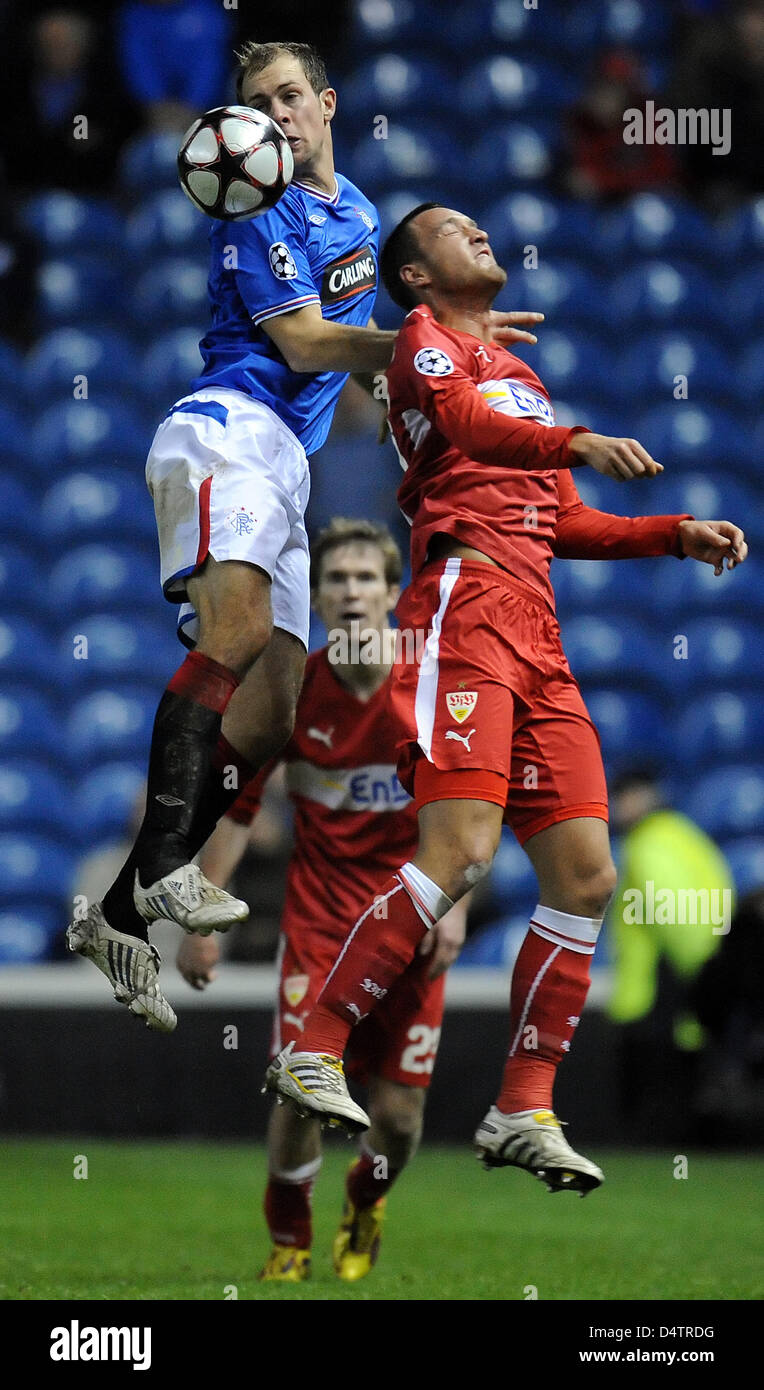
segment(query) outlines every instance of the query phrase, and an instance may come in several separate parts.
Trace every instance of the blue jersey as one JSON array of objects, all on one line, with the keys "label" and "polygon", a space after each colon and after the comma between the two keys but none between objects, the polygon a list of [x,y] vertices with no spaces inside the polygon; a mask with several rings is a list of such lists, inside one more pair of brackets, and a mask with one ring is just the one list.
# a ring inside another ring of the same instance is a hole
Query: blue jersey
[{"label": "blue jersey", "polygon": [[338,372],[294,373],[262,326],[269,318],[312,304],[320,306],[324,318],[343,323],[366,326],[376,299],[379,226],[376,209],[353,184],[338,174],[334,197],[293,181],[276,206],[258,218],[241,223],[215,221],[211,231],[212,262],[208,288],[212,307],[212,327],[199,345],[205,365],[202,374],[192,383],[191,391],[218,386],[237,389],[268,405],[299,439],[308,455],[317,451],[326,440],[339,394],[348,376]]}]

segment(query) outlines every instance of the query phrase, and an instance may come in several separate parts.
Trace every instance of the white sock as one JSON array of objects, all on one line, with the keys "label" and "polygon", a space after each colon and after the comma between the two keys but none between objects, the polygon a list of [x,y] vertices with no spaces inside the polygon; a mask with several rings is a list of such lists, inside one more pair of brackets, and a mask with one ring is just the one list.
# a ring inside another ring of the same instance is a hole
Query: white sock
[{"label": "white sock", "polygon": [[408,862],[397,872],[415,908],[427,927],[431,927],[453,907],[453,902],[433,881],[411,862]]}]

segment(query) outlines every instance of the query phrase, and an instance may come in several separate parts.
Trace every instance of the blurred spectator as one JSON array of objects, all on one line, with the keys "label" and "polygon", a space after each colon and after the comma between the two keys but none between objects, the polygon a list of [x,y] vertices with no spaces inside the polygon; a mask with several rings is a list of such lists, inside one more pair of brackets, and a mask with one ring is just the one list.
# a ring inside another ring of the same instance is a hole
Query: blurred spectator
[{"label": "blurred spectator", "polygon": [[49,9],[35,20],[26,37],[27,59],[23,61],[24,43],[21,39],[22,59],[14,68],[15,86],[10,88],[1,138],[9,184],[20,189],[62,187],[78,191],[100,190],[111,182],[119,148],[136,127],[136,115],[118,88],[107,44],[100,37],[96,23],[74,9]]},{"label": "blurred spectator", "polygon": [[637,58],[625,52],[611,51],[600,56],[590,81],[579,101],[567,115],[567,163],[562,172],[563,190],[574,197],[590,199],[615,199],[649,189],[662,189],[675,184],[677,177],[677,167],[673,151],[668,146],[653,144],[636,145],[624,143],[624,112],[633,106],[643,109],[645,100],[655,94],[650,92],[645,74]]},{"label": "blurred spectator", "polygon": [[183,131],[200,112],[226,103],[232,96],[231,74],[234,66],[232,13],[218,0],[129,0],[120,10],[118,28],[119,55],[125,82],[132,98],[141,106],[146,121],[152,128]]},{"label": "blurred spectator", "polygon": [[705,1034],[690,1005],[690,990],[703,965],[718,951],[725,931],[729,933],[734,890],[730,869],[717,846],[697,825],[665,804],[657,778],[651,771],[624,773],[615,783],[611,795],[612,828],[618,838],[619,886],[607,918],[608,941],[613,958],[614,984],[608,1007],[609,1018],[620,1028],[621,1097],[626,1117],[643,1136],[659,1118],[665,1120],[677,1106],[682,1114],[688,1111],[688,1092],[694,1091]]},{"label": "blurred spectator", "polygon": [[731,110],[731,149],[724,155],[714,154],[711,144],[686,145],[678,149],[691,190],[715,211],[723,211],[730,203],[764,189],[764,161],[761,154],[764,143],[764,0],[738,0],[728,13],[688,26],[672,84],[671,101],[676,108]]}]

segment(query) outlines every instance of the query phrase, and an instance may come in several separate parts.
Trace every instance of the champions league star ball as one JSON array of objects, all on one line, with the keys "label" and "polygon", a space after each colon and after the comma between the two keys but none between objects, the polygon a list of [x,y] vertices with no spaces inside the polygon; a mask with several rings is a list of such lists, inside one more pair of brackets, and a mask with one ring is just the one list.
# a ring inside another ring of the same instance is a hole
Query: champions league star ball
[{"label": "champions league star ball", "polygon": [[281,128],[265,114],[244,106],[225,106],[210,110],[194,122],[184,136],[178,155],[179,179],[184,192],[199,209],[215,219],[243,221],[257,216],[275,206],[292,179],[294,168],[292,152]]}]

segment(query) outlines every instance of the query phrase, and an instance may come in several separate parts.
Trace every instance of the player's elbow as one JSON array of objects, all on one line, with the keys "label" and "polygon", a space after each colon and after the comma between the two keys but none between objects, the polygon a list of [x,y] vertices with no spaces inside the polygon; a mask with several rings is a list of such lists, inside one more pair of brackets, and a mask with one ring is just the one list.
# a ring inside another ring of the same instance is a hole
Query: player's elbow
[{"label": "player's elbow", "polygon": [[310,344],[305,344],[299,339],[282,344],[281,349],[282,353],[290,370],[296,373],[306,373],[316,369],[310,349]]}]

